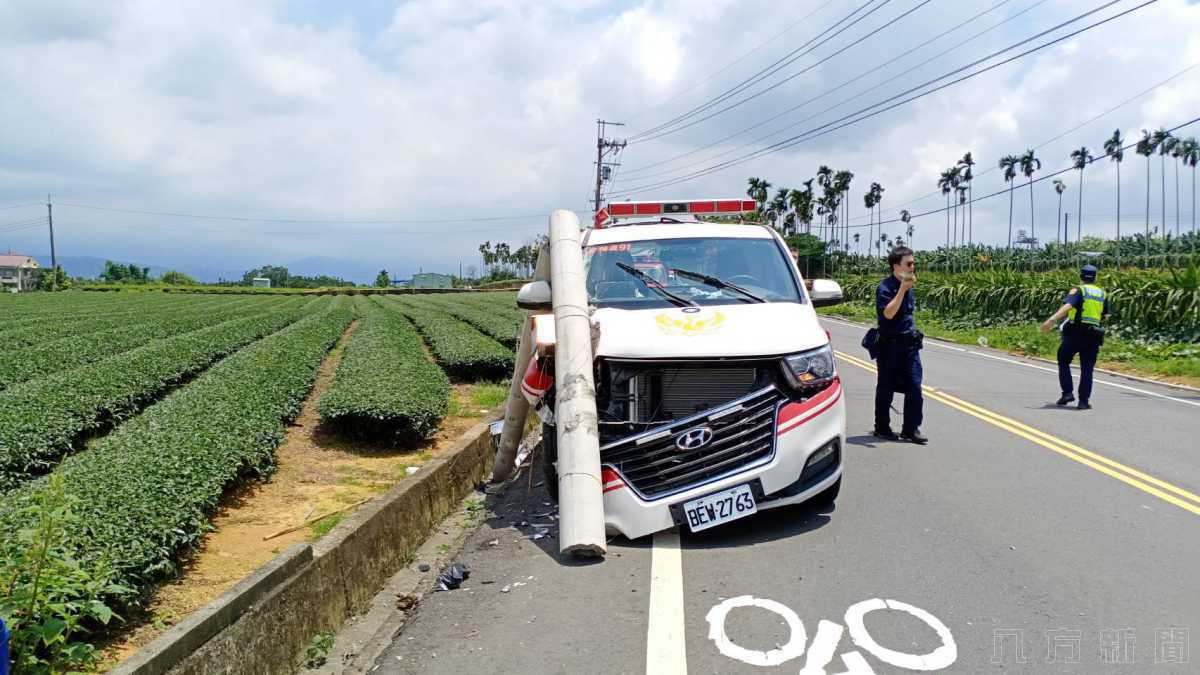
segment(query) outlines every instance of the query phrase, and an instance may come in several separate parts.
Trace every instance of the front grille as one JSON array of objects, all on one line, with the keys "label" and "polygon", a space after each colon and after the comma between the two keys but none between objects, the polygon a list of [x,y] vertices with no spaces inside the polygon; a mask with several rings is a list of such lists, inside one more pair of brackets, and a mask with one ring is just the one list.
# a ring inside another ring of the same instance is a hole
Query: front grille
[{"label": "front grille", "polygon": [[754,367],[718,368],[675,367],[640,373],[630,380],[630,390],[633,395],[635,415],[630,421],[645,422],[687,418],[753,392],[758,372]]},{"label": "front grille", "polygon": [[[785,397],[771,385],[754,393],[717,408],[602,447],[601,462],[617,470],[636,492],[648,499],[658,498],[707,482],[748,467],[769,461],[774,453],[776,414],[779,405]],[[680,450],[675,441],[684,432],[705,426],[712,430],[712,441],[695,450]]]}]

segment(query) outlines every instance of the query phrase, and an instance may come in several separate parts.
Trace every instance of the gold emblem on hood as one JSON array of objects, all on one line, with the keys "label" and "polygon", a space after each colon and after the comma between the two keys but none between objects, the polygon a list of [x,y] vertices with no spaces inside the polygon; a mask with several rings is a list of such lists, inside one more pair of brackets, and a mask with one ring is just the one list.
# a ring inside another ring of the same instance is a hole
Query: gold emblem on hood
[{"label": "gold emblem on hood", "polygon": [[686,336],[705,335],[710,334],[720,329],[726,319],[725,315],[717,310],[711,317],[701,318],[685,314],[683,318],[676,318],[665,312],[656,315],[655,322],[660,331],[668,335],[676,336],[681,335]]}]

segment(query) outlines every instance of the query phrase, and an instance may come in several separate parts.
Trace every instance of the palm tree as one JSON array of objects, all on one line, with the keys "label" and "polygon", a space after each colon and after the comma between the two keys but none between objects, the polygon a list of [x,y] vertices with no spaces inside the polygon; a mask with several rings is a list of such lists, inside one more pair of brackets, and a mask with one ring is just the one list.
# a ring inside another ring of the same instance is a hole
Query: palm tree
[{"label": "palm tree", "polygon": [[1058,224],[1062,224],[1062,195],[1066,188],[1064,183],[1058,179],[1053,179],[1053,185],[1054,189],[1058,196],[1058,214],[1056,222],[1056,236],[1063,244],[1067,244],[1067,233],[1065,227],[1061,232],[1057,230]]},{"label": "palm tree", "polygon": [[1162,217],[1163,236],[1165,238],[1167,234],[1165,201],[1165,157],[1170,150],[1170,145],[1173,145],[1173,136],[1166,130],[1161,127],[1152,134],[1152,141],[1154,149],[1158,151],[1160,158],[1161,211]]},{"label": "palm tree", "polygon": [[1177,160],[1175,164],[1175,185],[1176,207],[1176,233],[1177,239],[1180,235],[1180,205],[1179,182],[1179,165],[1184,162],[1183,158],[1186,156],[1185,139],[1174,138],[1173,140],[1172,155],[1173,159]]},{"label": "palm tree", "polygon": [[1073,167],[1079,171],[1080,180],[1079,183],[1079,208],[1077,216],[1077,240],[1081,240],[1082,220],[1082,191],[1083,171],[1087,164],[1095,160],[1086,146],[1082,146],[1077,150],[1071,151],[1070,156],[1073,161]]},{"label": "palm tree", "polygon": [[811,228],[812,217],[813,213],[813,195],[812,188],[813,178],[803,182],[805,190],[790,190],[788,197],[788,203],[799,222],[805,226],[805,231],[809,232]]},{"label": "palm tree", "polygon": [[1008,232],[1008,248],[1010,252],[1012,248],[1013,195],[1013,182],[1017,174],[1016,169],[1021,160],[1018,156],[1010,155],[1000,159],[997,167],[1004,170],[1004,178],[1010,187],[1010,212]]},{"label": "palm tree", "polygon": [[859,244],[860,240],[860,233],[853,233],[853,239],[855,246],[856,256],[859,254],[860,250]]},{"label": "palm tree", "polygon": [[950,193],[954,186],[955,178],[957,175],[957,169],[952,168],[942,172],[937,183],[938,187],[947,199],[946,216],[947,220],[946,231],[946,248],[948,252],[950,248],[950,212],[951,208],[950,199]]},{"label": "palm tree", "polygon": [[1118,128],[1109,139],[1105,141],[1104,148],[1111,161],[1115,162],[1117,173],[1117,225],[1116,234],[1117,244],[1116,248],[1117,264],[1118,270],[1120,267],[1120,241],[1121,237],[1120,232],[1121,205],[1120,200],[1120,165],[1123,159],[1123,144],[1124,140],[1121,135]]},{"label": "palm tree", "polygon": [[1021,173],[1028,179],[1029,183],[1031,199],[1031,212],[1030,235],[1030,239],[1036,239],[1036,235],[1034,221],[1034,195],[1032,185],[1033,180],[1032,177],[1035,172],[1041,168],[1041,164],[1040,160],[1036,158],[1033,149],[1028,149],[1020,159]]},{"label": "palm tree", "polygon": [[882,244],[888,241],[888,235],[885,233],[881,233],[879,238],[876,244],[877,253],[877,257],[881,257],[881,250]]},{"label": "palm tree", "polygon": [[[966,186],[958,186],[956,189],[958,193],[958,205],[961,206],[966,205],[967,201],[967,192],[969,188]],[[963,220],[959,237],[956,243],[957,246],[964,246],[967,232],[966,214],[963,214]]]},{"label": "palm tree", "polygon": [[775,226],[779,217],[786,213],[788,209],[787,202],[787,197],[790,190],[786,188],[779,188],[771,201],[766,213],[768,220],[772,226]]},{"label": "palm tree", "polygon": [[[821,165],[817,171],[816,180],[818,185],[822,188],[826,202],[829,202],[829,198],[834,182],[834,173],[832,169],[826,165]],[[822,233],[822,240],[826,240],[826,235]],[[828,216],[828,210],[824,215]],[[828,220],[826,217],[826,225]]]},{"label": "palm tree", "polygon": [[882,197],[884,190],[880,184],[876,182],[872,182],[870,190],[873,194],[873,199],[876,209],[876,221],[881,224],[882,218]]},{"label": "palm tree", "polygon": [[768,191],[770,184],[766,181],[756,177],[750,177],[748,181],[747,195],[758,203],[758,210],[760,214],[763,212],[764,206],[767,199]]},{"label": "palm tree", "polygon": [[1183,154],[1183,159],[1184,163],[1192,168],[1192,207],[1191,211],[1192,217],[1193,249],[1195,246],[1195,239],[1197,231],[1196,226],[1196,167],[1200,160],[1200,143],[1194,137],[1190,137],[1184,141],[1185,150]]},{"label": "palm tree", "polygon": [[1137,154],[1145,156],[1147,160],[1146,206],[1146,219],[1145,223],[1146,245],[1146,255],[1149,256],[1150,250],[1150,213],[1151,157],[1155,152],[1154,138],[1147,130],[1142,129],[1142,137],[1137,143],[1135,149]]},{"label": "palm tree", "polygon": [[873,209],[875,205],[875,195],[873,191],[869,190],[863,195],[864,204],[868,210],[869,223],[868,224],[868,239],[870,239],[873,231]]},{"label": "palm tree", "polygon": [[900,219],[906,226],[906,235],[908,238],[910,248],[912,245],[913,236],[914,232],[914,228],[911,223],[911,216],[908,210],[901,210],[900,215]]},{"label": "palm tree", "polygon": [[[844,217],[841,221],[845,230],[845,237],[848,238],[850,221],[850,205],[849,190],[854,174],[849,171],[836,171],[834,178],[835,185],[838,189],[838,202],[844,206]],[[839,233],[839,238],[843,236]]]},{"label": "palm tree", "polygon": [[970,225],[968,231],[967,240],[968,244],[973,243],[973,192],[972,187],[973,177],[973,167],[976,163],[973,159],[971,152],[967,152],[957,163],[961,168],[962,180],[967,185],[969,202],[968,203]]}]

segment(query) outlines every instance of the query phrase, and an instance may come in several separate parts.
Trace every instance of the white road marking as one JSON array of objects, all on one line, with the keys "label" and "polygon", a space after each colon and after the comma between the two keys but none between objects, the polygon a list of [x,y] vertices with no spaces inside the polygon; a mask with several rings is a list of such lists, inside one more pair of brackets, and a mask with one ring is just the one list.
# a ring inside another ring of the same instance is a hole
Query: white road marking
[{"label": "white road marking", "polygon": [[687,674],[682,569],[682,558],[679,532],[671,530],[657,533],[653,538],[652,551],[651,579],[646,652],[646,673],[654,675],[665,674]]},{"label": "white road marking", "polygon": [[[1044,366],[1024,361],[946,345],[931,341],[926,343],[953,350],[998,361],[1019,365],[1043,371],[1057,374],[1057,369]],[[1126,390],[1145,395],[1193,406],[1200,407],[1200,402],[1183,399],[1106,380],[1095,376],[1093,382],[1099,385],[1103,385]],[[864,327],[856,324],[822,317],[822,320],[828,320],[833,323],[866,331]],[[1078,366],[1072,366],[1073,371],[1078,371]]]},{"label": "white road marking", "polygon": [[[806,650],[807,635],[802,622],[798,615],[788,607],[774,600],[744,595],[722,601],[710,609],[706,616],[709,627],[708,637],[712,640],[720,653],[728,657],[751,665],[767,667],[779,665],[802,655]],[[729,638],[725,630],[725,625],[728,614],[731,610],[740,607],[756,607],[770,611],[780,616],[787,623],[789,637],[785,644],[768,651],[749,649],[736,644]],[[836,649],[836,640],[830,651]]]},{"label": "white road marking", "polygon": [[[925,610],[905,603],[890,599],[884,600],[876,598],[853,604],[846,612],[845,618],[850,634],[852,642],[885,663],[903,669],[923,671],[941,670],[953,664],[957,658],[957,647],[949,628],[941,621]],[[865,626],[865,615],[870,612],[885,609],[898,610],[909,614],[924,622],[937,633],[942,644],[931,653],[916,655],[897,651],[883,647],[871,637]]]}]

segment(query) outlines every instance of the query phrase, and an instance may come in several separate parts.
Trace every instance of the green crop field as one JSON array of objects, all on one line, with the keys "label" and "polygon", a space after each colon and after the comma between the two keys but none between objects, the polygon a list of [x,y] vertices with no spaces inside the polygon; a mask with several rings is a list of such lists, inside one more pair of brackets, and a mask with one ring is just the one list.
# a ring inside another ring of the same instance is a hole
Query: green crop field
[{"label": "green crop field", "polygon": [[330,348],[345,336],[345,349],[328,388],[316,402],[322,422],[338,432],[405,447],[432,437],[450,408],[450,381],[502,380],[511,374],[515,341],[522,318],[512,293],[371,296],[263,294],[71,293],[0,296],[0,574],[9,588],[0,601],[0,615],[13,631],[16,654],[68,664],[88,663],[91,634],[142,598],[155,583],[173,574],[178,558],[202,539],[218,501],[245,478],[269,474],[287,423],[297,415]]}]

